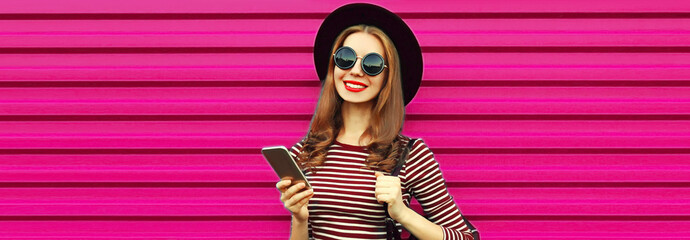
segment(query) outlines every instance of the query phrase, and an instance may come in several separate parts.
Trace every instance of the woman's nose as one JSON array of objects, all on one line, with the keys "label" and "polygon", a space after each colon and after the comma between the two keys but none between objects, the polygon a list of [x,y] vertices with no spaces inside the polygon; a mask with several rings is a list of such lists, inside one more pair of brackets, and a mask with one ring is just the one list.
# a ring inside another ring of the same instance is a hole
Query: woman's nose
[{"label": "woman's nose", "polygon": [[350,69],[350,74],[357,76],[363,76],[363,71],[361,67],[362,64],[361,63],[362,59],[361,58],[357,58],[355,64],[354,62],[354,66]]}]

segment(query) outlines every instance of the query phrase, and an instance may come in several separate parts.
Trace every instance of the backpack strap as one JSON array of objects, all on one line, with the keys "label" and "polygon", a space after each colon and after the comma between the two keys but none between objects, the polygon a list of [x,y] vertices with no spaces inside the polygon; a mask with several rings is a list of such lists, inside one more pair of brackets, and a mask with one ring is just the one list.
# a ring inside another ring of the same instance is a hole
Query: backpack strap
[{"label": "backpack strap", "polygon": [[[384,210],[386,214],[386,218],[385,218],[387,234],[387,240],[397,240],[401,239],[400,234],[397,230],[395,222],[390,216],[388,212],[388,204],[384,202]],[[402,152],[398,161],[393,169],[390,174],[390,176],[397,176],[406,160],[409,153],[416,139],[411,139],[408,143],[406,147],[402,149]]]},{"label": "backpack strap", "polygon": [[392,170],[390,174],[390,176],[397,176],[399,173],[406,160],[408,155],[412,148],[416,139],[410,139],[406,147],[407,148],[403,148],[403,151],[400,156],[396,165]]}]

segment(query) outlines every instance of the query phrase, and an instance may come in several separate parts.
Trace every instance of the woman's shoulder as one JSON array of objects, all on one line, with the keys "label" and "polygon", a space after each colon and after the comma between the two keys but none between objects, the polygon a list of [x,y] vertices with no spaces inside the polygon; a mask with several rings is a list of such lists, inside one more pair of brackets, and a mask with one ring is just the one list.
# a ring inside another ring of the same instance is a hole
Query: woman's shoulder
[{"label": "woman's shoulder", "polygon": [[421,180],[426,179],[433,176],[428,173],[434,173],[440,170],[440,166],[438,162],[435,158],[433,153],[427,144],[420,138],[415,138],[413,144],[409,150],[408,156],[405,162],[404,168],[406,169],[406,178],[408,183],[413,185],[420,182]]},{"label": "woman's shoulder", "polygon": [[[420,162],[435,161],[434,156],[433,158],[433,153],[429,147],[422,138],[412,138],[401,134],[399,136],[402,142],[405,146],[409,146],[409,151],[408,156],[406,162],[408,165],[416,162]],[[411,142],[409,141],[413,141],[412,145],[407,145]]]},{"label": "woman's shoulder", "polygon": [[406,144],[411,140],[413,139],[408,136],[406,136],[400,133],[399,135],[398,133],[397,139],[403,143],[404,144]]},{"label": "woman's shoulder", "polygon": [[428,146],[427,146],[422,138],[412,138],[408,136],[402,135],[404,134],[399,134],[398,137],[402,144],[404,144],[406,147],[410,141],[414,141],[410,151],[414,150],[418,148],[424,148],[428,149]]}]

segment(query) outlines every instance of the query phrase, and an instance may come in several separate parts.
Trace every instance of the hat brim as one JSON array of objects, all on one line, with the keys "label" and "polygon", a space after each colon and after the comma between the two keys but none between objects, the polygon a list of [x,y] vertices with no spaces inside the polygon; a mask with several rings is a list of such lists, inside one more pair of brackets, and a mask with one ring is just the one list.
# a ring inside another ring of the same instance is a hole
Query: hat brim
[{"label": "hat brim", "polygon": [[345,29],[351,26],[356,25],[363,24],[375,26],[385,32],[392,41],[396,48],[399,56],[400,62],[403,93],[405,105],[407,105],[415,96],[421,83],[423,68],[423,63],[421,51],[419,44],[413,32],[400,17],[386,9],[376,5],[361,3],[355,3],[342,6],[327,16],[321,25],[316,36],[313,52],[315,67],[319,78],[322,82],[326,77],[328,70],[328,65],[335,40],[338,35]]}]

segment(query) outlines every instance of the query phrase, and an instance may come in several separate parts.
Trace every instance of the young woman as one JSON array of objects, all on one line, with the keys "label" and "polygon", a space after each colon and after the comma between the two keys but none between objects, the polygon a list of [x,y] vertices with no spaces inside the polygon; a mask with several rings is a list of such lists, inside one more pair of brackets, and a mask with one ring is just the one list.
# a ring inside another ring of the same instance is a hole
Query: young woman
[{"label": "young woman", "polygon": [[[397,177],[389,176],[402,151],[411,139],[401,134],[404,117],[404,107],[415,96],[421,80],[422,58],[418,42],[409,28],[398,16],[383,8],[368,4],[350,4],[337,9],[324,20],[317,35],[314,50],[314,60],[322,85],[320,97],[307,136],[291,148],[291,153],[302,167],[313,189],[306,189],[303,183],[292,185],[290,180],[279,181],[276,186],[281,193],[281,200],[292,215],[291,239],[386,239],[384,202],[391,217],[398,223],[397,230],[404,228],[419,239],[472,239],[469,229],[446,187],[444,179],[437,163],[427,145],[420,138],[415,142]],[[414,197],[423,207],[426,217],[421,216],[409,208],[410,197]]]}]

